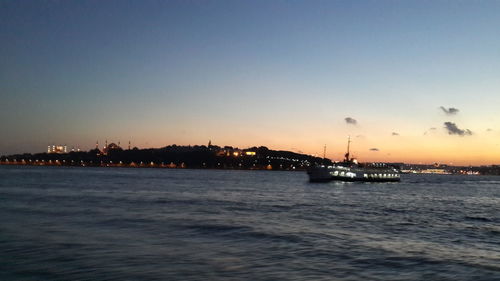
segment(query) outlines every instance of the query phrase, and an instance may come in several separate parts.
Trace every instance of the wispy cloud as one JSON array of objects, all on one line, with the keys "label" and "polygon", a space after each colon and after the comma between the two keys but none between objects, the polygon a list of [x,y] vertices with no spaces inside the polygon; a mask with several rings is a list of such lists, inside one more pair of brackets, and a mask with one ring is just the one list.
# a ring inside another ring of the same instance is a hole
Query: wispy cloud
[{"label": "wispy cloud", "polygon": [[399,136],[399,133],[395,132],[392,132],[392,136]]},{"label": "wispy cloud", "polygon": [[459,111],[459,109],[451,107],[450,108],[446,108],[442,106],[440,106],[440,109],[447,115],[456,115]]},{"label": "wispy cloud", "polygon": [[426,131],[425,130],[424,135],[426,135],[431,132],[435,131],[437,129],[435,127],[431,127],[432,128],[428,128],[430,129]]},{"label": "wispy cloud", "polygon": [[451,122],[445,122],[444,125],[444,127],[447,131],[449,135],[453,135],[466,136],[471,135],[473,134],[471,130],[467,129],[459,129],[455,123]]},{"label": "wispy cloud", "polygon": [[485,131],[490,132],[494,130],[490,128],[489,128]]},{"label": "wispy cloud", "polygon": [[377,148],[370,148],[369,150],[372,151],[377,152],[380,150]]},{"label": "wispy cloud", "polygon": [[354,120],[356,119],[349,117],[347,117],[344,119],[347,124],[350,125],[357,125],[357,120]]}]

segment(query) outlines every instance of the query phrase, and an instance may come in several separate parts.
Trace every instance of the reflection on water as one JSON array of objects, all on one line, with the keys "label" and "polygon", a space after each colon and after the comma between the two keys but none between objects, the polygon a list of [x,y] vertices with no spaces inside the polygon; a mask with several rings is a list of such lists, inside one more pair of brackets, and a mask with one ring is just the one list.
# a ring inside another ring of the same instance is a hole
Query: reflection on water
[{"label": "reflection on water", "polygon": [[404,175],[402,183],[343,183],[309,184],[305,173],[295,172],[78,168],[31,167],[0,167],[0,280],[333,280],[500,280],[500,181],[498,177],[439,176],[428,175]]}]

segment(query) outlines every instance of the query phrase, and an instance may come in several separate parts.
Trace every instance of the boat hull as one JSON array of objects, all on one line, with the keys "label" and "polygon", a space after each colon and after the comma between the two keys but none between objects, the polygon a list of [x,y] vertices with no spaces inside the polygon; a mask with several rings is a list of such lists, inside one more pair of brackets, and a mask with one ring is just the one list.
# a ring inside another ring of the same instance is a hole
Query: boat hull
[{"label": "boat hull", "polygon": [[312,167],[306,172],[308,173],[310,182],[326,182],[333,181],[356,182],[400,182],[400,176],[399,172],[391,168],[364,168],[356,167],[330,166],[315,166],[317,167]]}]

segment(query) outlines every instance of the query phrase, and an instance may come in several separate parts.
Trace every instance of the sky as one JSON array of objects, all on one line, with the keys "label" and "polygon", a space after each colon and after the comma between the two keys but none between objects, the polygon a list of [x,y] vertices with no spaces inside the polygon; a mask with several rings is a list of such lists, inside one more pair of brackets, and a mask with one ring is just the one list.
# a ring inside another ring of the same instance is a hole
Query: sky
[{"label": "sky", "polygon": [[464,165],[500,164],[500,5],[499,1],[240,1],[181,0],[177,1],[22,1],[0,0],[0,155],[27,152],[44,152],[49,144],[62,144],[87,150],[104,141],[128,143],[141,148],[212,143],[243,148],[262,145],[274,149],[321,155],[326,144],[328,158],[339,161],[345,153],[348,135],[352,138],[351,153],[362,162],[375,161]]}]

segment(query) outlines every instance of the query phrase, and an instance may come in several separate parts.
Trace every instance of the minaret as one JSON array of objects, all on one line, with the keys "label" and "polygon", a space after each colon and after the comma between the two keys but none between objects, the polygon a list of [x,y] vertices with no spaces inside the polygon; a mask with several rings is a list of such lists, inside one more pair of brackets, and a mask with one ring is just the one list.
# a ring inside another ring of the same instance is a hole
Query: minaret
[{"label": "minaret", "polygon": [[108,142],[106,138],[105,143],[104,149],[105,147],[105,150],[108,146]]},{"label": "minaret", "polygon": [[99,144],[97,139],[96,143],[95,147],[96,145],[96,149],[99,149]]},{"label": "minaret", "polygon": [[128,150],[132,149],[131,148],[131,142],[129,139],[128,146]]}]

